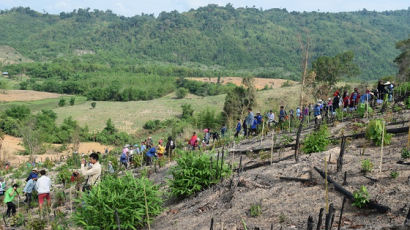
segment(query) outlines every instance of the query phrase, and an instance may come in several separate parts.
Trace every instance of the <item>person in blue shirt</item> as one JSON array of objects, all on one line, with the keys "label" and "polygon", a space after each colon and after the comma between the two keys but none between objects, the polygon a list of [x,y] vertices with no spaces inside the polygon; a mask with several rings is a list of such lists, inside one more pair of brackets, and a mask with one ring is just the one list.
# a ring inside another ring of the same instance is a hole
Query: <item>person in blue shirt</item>
[{"label": "person in blue shirt", "polygon": [[127,152],[123,152],[121,155],[120,159],[121,165],[122,163],[125,167],[126,169],[128,165],[128,157]]},{"label": "person in blue shirt", "polygon": [[227,130],[227,128],[225,124],[224,124],[221,129],[221,135],[223,138],[225,134]]},{"label": "person in blue shirt", "polygon": [[284,110],[284,106],[282,106],[280,107],[279,118],[279,122],[284,122],[287,115],[286,111]]},{"label": "person in blue shirt", "polygon": [[321,104],[319,103],[317,103],[314,108],[314,110],[315,124],[317,125],[321,115],[321,107],[320,109]]},{"label": "person in blue shirt", "polygon": [[257,112],[256,118],[257,124],[258,125],[262,124],[263,120],[263,118],[261,114],[259,113],[261,112]]},{"label": "person in blue shirt", "polygon": [[38,176],[38,172],[37,168],[33,168],[28,177],[26,180],[26,182],[27,182],[35,176],[36,178]]},{"label": "person in blue shirt", "polygon": [[258,123],[256,118],[255,120],[254,118],[253,124],[251,126],[251,131],[253,134],[254,136],[256,134],[257,130]]},{"label": "person in blue shirt", "polygon": [[154,146],[150,148],[146,153],[147,166],[148,165],[150,165],[152,161],[153,156],[154,157],[157,157],[156,153],[156,149]]},{"label": "person in blue shirt", "polygon": [[255,118],[254,120],[254,115],[251,108],[248,108],[248,115],[245,120],[246,121],[246,125],[248,129],[247,135],[249,135],[250,130],[251,132],[251,126],[253,125]]},{"label": "person in blue shirt", "polygon": [[32,193],[34,188],[36,184],[37,179],[37,175],[34,175],[27,183],[24,188],[23,191],[26,198],[24,202],[26,202],[28,205],[29,210],[31,206],[32,197]]},{"label": "person in blue shirt", "polygon": [[237,121],[236,132],[234,136],[237,137],[238,137],[239,134],[241,130],[241,123],[240,119],[237,119]]}]

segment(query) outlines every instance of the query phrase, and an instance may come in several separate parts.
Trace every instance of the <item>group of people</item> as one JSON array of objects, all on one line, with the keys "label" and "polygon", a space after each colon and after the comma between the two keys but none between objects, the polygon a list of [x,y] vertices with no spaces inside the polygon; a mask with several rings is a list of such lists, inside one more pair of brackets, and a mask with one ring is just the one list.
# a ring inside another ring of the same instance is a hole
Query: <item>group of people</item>
[{"label": "group of people", "polygon": [[[33,168],[26,180],[26,183],[23,192],[25,198],[24,202],[28,204],[28,208],[31,208],[31,203],[33,199],[33,194],[36,193],[38,198],[39,210],[41,214],[43,208],[44,202],[47,201],[47,205],[50,209],[51,203],[51,198],[50,193],[52,185],[51,179],[46,175],[46,169],[38,170],[37,168]],[[101,166],[99,162],[99,155],[96,153],[91,153],[89,157],[89,162],[87,163],[85,159],[82,159],[81,164],[80,172],[86,179],[82,189],[84,192],[88,192],[91,188],[99,182],[101,178]],[[0,188],[0,195],[4,196],[3,202],[7,205],[6,217],[14,216],[16,213],[16,206],[14,203],[15,198],[21,196],[18,192],[19,184],[13,184],[11,188],[6,189],[5,182],[1,178]],[[79,176],[79,172],[74,172],[72,176],[74,179]]]},{"label": "group of people", "polygon": [[136,144],[132,146],[128,144],[123,147],[121,156],[120,157],[120,164],[126,168],[133,162],[133,157],[137,155],[143,156],[144,162],[148,165],[152,163],[153,158],[161,158],[165,155],[171,155],[173,150],[175,149],[175,142],[170,135],[166,144],[164,146],[164,141],[161,139],[159,140],[157,145],[152,144],[154,143],[152,137],[150,137],[146,140],[142,141],[140,145]]}]

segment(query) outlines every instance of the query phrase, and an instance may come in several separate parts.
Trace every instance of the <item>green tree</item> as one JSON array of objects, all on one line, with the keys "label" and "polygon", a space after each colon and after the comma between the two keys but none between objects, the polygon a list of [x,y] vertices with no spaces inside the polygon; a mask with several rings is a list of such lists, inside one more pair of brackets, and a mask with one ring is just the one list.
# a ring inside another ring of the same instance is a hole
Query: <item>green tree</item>
[{"label": "green tree", "polygon": [[59,108],[60,107],[64,107],[66,103],[66,100],[63,98],[61,98],[58,103]]},{"label": "green tree", "polygon": [[397,75],[399,80],[403,82],[409,82],[410,80],[410,37],[409,39],[401,41],[397,43],[396,44],[396,48],[400,50],[402,52],[399,56],[398,55],[394,61],[398,66],[399,67],[399,71]]},{"label": "green tree", "polygon": [[182,99],[183,98],[188,94],[188,90],[185,88],[178,88],[176,92],[176,96],[178,99]]},{"label": "green tree", "polygon": [[192,107],[192,105],[188,104],[185,104],[181,105],[182,110],[182,114],[181,118],[183,119],[187,119],[192,118],[194,111]]},{"label": "green tree", "polygon": [[320,82],[325,82],[328,86],[332,87],[344,77],[353,77],[359,75],[359,68],[353,61],[354,57],[354,53],[349,51],[349,52],[340,53],[333,57],[323,56],[317,58],[312,64],[312,71],[314,71],[316,75],[316,79],[315,83]]}]

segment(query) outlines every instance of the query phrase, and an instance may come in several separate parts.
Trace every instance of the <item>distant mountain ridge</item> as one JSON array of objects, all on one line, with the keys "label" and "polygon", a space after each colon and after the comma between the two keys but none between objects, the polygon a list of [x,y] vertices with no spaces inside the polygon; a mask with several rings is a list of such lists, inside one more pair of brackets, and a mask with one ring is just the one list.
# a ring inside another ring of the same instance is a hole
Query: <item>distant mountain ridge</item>
[{"label": "distant mountain ridge", "polygon": [[387,75],[395,74],[397,69],[392,60],[400,53],[395,48],[395,42],[408,38],[410,31],[410,9],[380,12],[366,11],[340,13],[298,12],[289,12],[283,9],[260,10],[255,8],[234,8],[229,4],[224,7],[210,5],[182,13],[176,11],[163,12],[156,17],[144,14],[132,17],[117,16],[110,11],[79,9],[69,13],[61,13],[57,15],[44,14],[22,7],[0,12],[0,45],[9,45],[26,57],[38,61],[52,60],[57,57],[78,55],[78,50],[85,50],[100,60],[108,60],[112,63],[142,63],[152,61],[168,62],[177,64],[198,63],[210,66],[217,65],[232,69],[274,68],[281,72],[287,72],[297,77],[300,76],[301,60],[299,36],[305,37],[307,30],[311,41],[310,60],[323,55],[333,55],[351,49],[355,54],[355,61],[361,67],[361,79],[374,79]]}]

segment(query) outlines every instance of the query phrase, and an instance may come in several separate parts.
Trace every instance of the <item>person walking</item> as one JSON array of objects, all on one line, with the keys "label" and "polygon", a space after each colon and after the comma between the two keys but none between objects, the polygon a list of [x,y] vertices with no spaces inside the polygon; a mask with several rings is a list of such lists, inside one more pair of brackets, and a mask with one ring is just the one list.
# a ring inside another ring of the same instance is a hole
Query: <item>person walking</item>
[{"label": "person walking", "polygon": [[239,134],[241,130],[241,123],[240,119],[237,119],[236,132],[234,136],[234,137],[238,137]]},{"label": "person walking", "polygon": [[46,175],[46,169],[45,171],[44,169],[40,171],[40,177],[37,181],[35,187],[38,193],[39,210],[41,214],[42,210],[44,201],[44,199],[47,199],[47,205],[50,209],[51,205],[50,191],[51,187],[51,179],[47,176]]},{"label": "person walking", "polygon": [[248,116],[246,118],[246,125],[248,129],[247,132],[247,136],[249,136],[249,135],[252,130],[251,131],[252,126],[254,123],[254,115],[251,108],[248,108]]},{"label": "person walking", "polygon": [[196,132],[194,132],[189,142],[190,147],[191,145],[192,150],[196,150],[194,149],[196,148],[198,144],[197,145],[197,140],[198,136],[197,136]]},{"label": "person walking", "polygon": [[26,197],[25,201],[28,205],[29,210],[31,206],[32,196],[32,192],[35,187],[37,179],[37,175],[36,175],[27,182],[26,185],[23,190],[24,194]]},{"label": "person walking", "polygon": [[96,185],[99,182],[101,174],[101,166],[99,162],[99,157],[97,153],[91,153],[89,157],[89,162],[93,165],[89,168],[85,168],[86,162],[83,158],[81,166],[81,172],[84,177],[87,177],[86,181],[83,187],[83,191],[87,191],[91,190],[92,186]]},{"label": "person walking", "polygon": [[9,217],[12,215],[14,216],[16,212],[16,206],[13,202],[16,195],[18,195],[17,188],[18,188],[18,184],[14,184],[13,186],[8,189],[5,193],[5,197],[3,202],[7,205],[7,207],[6,216]]}]

